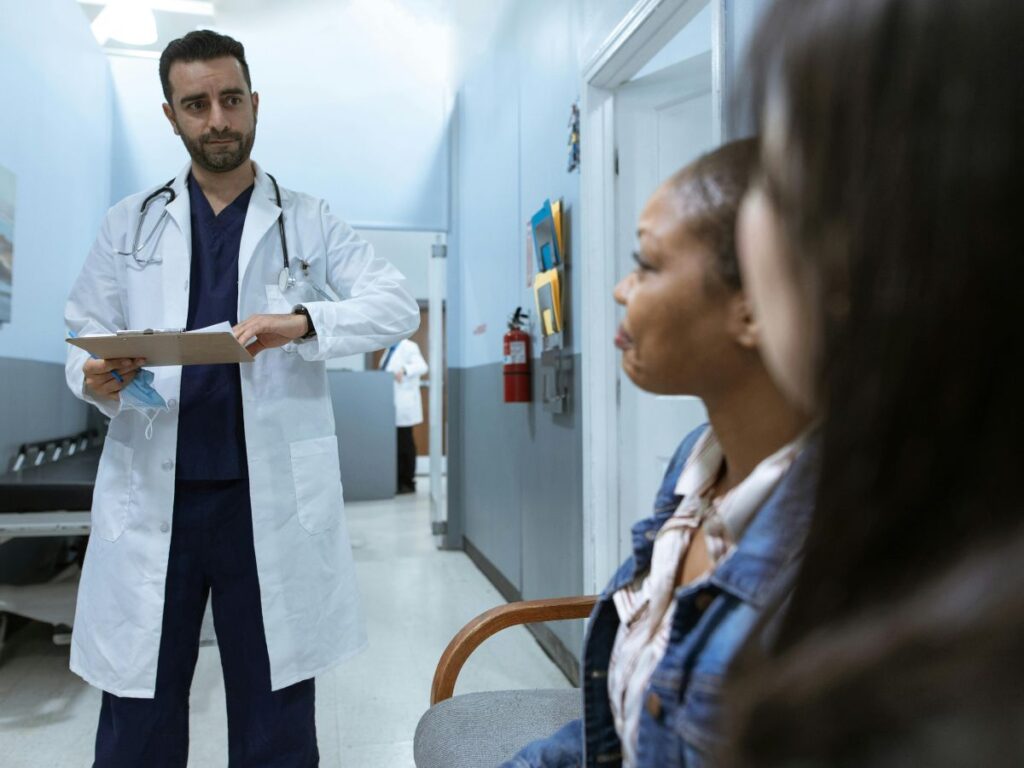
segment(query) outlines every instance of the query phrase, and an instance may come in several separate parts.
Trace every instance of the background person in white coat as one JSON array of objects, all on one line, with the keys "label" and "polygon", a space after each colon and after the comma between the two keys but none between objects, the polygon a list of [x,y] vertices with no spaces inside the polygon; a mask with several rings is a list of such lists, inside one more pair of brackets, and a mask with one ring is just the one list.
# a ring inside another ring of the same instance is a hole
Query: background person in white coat
[{"label": "background person in white coat", "polygon": [[198,328],[227,320],[256,357],[253,364],[153,368],[152,388],[139,389],[139,360],[90,360],[84,352],[70,347],[66,375],[72,391],[111,418],[93,497],[92,531],[84,564],[72,642],[72,670],[104,691],[96,744],[96,766],[183,766],[187,764],[189,692],[205,605],[210,595],[225,679],[230,766],[316,766],[313,676],[361,649],[365,642],[346,527],[333,417],[324,360],[384,348],[418,328],[419,308],[402,286],[404,277],[327,210],[325,202],[282,188],[250,159],[260,99],[253,93],[243,47],[233,39],[203,30],[170,43],[159,62],[167,118],[191,155],[191,162],[167,187],[137,193],[111,208],[68,301],[65,323],[77,335],[131,328]]},{"label": "background person in white coat", "polygon": [[423,422],[421,379],[428,371],[428,366],[421,353],[419,346],[410,339],[405,339],[391,346],[382,358],[381,367],[395,376],[394,392],[397,434],[397,490],[399,494],[415,492],[415,478],[417,451],[413,435],[413,427]]}]

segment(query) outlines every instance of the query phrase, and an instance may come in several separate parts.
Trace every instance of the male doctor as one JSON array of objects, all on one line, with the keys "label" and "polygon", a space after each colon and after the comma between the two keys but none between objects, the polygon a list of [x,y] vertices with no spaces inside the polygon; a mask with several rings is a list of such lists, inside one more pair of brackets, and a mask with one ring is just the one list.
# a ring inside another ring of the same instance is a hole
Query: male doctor
[{"label": "male doctor", "polygon": [[282,188],[251,160],[258,106],[241,43],[210,31],[198,31],[169,44],[159,61],[166,116],[192,160],[142,212],[143,203],[158,187],[130,197],[110,209],[68,301],[65,323],[76,335],[148,328],[201,328],[227,320],[257,359],[251,364],[155,368],[140,375],[140,360],[93,360],[76,348],[69,349],[66,371],[70,388],[111,418],[94,491],[92,529],[80,587],[71,654],[71,669],[104,692],[96,743],[96,766],[183,766],[187,764],[189,695],[206,601],[210,597],[225,680],[230,766],[315,766],[318,762],[314,717],[314,676],[355,653],[365,644],[343,506],[334,423],[324,360],[383,348],[412,333],[420,322],[417,305],[402,286],[404,277],[328,210],[324,201]]}]

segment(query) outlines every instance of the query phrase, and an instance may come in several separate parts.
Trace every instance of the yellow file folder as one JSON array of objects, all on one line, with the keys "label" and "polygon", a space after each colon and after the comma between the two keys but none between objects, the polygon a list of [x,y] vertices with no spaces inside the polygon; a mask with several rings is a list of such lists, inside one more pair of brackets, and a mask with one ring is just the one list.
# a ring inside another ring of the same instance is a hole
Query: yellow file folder
[{"label": "yellow file folder", "polygon": [[542,318],[543,334],[546,336],[561,332],[563,327],[559,273],[557,269],[552,269],[538,274],[535,280],[534,287],[538,316]]}]

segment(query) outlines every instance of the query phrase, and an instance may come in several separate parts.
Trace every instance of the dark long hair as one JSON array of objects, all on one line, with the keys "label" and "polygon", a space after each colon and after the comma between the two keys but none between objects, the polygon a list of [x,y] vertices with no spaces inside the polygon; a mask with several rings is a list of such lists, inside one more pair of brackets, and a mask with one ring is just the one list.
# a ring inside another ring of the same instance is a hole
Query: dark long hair
[{"label": "dark long hair", "polygon": [[808,537],[804,562],[774,647],[780,653],[822,626],[904,593],[985,540],[1000,537],[1024,521],[1024,385],[1019,303],[1024,302],[1024,256],[1020,186],[1024,178],[1024,2],[999,0],[779,0],[767,14],[751,47],[748,74],[760,136],[782,135],[784,152],[774,174],[766,156],[766,187],[784,222],[794,270],[813,281],[825,332],[817,371],[823,411],[821,476],[816,515]]},{"label": "dark long hair", "polygon": [[1018,768],[1024,758],[1024,593],[1024,536],[1018,535],[995,548],[977,552],[905,600],[889,603],[844,622],[837,622],[771,663],[766,673],[747,680],[748,690],[733,689],[728,703],[733,710],[728,754],[720,756],[719,765],[740,768],[861,768],[950,767]]}]

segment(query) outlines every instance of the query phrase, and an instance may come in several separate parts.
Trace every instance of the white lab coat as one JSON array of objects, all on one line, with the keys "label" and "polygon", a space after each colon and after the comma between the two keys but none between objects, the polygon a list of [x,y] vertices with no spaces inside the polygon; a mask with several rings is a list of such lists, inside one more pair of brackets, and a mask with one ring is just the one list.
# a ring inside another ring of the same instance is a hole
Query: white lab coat
[{"label": "white lab coat", "polygon": [[[282,208],[278,208],[269,178],[259,167],[240,242],[238,319],[257,313],[288,313],[301,302],[308,310],[317,333],[314,339],[263,352],[240,369],[255,549],[273,690],[314,676],[362,649],[366,642],[344,514],[335,427],[324,360],[383,348],[414,332],[419,322],[418,306],[403,287],[404,277],[332,213],[322,200],[281,188]],[[85,390],[82,370],[87,354],[69,345],[66,373],[71,390],[112,418],[99,466],[92,506],[92,531],[80,584],[71,651],[71,669],[91,684],[121,697],[153,697],[161,633],[174,492],[181,367],[154,367],[154,385],[171,408],[156,419],[151,440],[144,438],[145,418],[113,401],[97,401]],[[142,200],[153,189],[128,198],[110,209],[67,303],[66,326],[79,335],[125,329],[185,327],[188,311],[191,241],[187,166],[175,179],[176,199],[166,207],[169,215],[144,255],[158,254],[163,262],[139,267],[133,258],[115,253],[130,250]],[[299,283],[282,294],[277,281],[283,264],[277,221],[283,208],[289,256]],[[334,291],[342,301],[322,301],[302,279],[299,258],[309,260],[311,280]],[[162,201],[151,208],[142,240],[160,217]]]},{"label": "white lab coat", "polygon": [[[428,367],[417,344],[410,340],[406,339],[399,342],[387,365],[385,370],[393,374],[401,370],[405,374],[402,382],[394,381],[394,395],[397,427],[410,427],[423,423],[423,415],[421,389],[421,377],[428,372]],[[381,359],[382,363],[386,358],[387,352]]]}]

